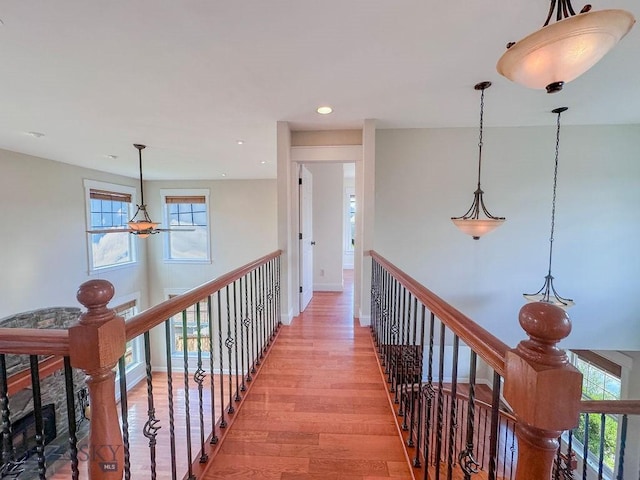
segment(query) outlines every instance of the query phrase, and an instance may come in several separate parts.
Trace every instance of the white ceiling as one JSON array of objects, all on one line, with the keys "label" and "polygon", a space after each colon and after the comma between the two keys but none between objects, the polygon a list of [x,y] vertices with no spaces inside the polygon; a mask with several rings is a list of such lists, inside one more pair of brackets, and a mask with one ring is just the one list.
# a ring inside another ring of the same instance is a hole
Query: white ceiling
[{"label": "white ceiling", "polygon": [[[640,33],[638,25],[601,63],[554,95],[528,90],[499,76],[494,68],[508,41],[516,41],[540,27],[548,11],[549,0],[420,1],[416,0],[55,0],[3,0],[0,4],[0,56],[3,66],[0,76],[0,148],[135,177],[137,173],[137,153],[131,144],[146,143],[144,167],[146,179],[234,178],[275,178],[276,121],[289,121],[295,130],[360,128],[364,118],[375,118],[379,128],[441,127],[478,126],[479,95],[472,85],[488,79],[495,85],[486,92],[485,122],[487,126],[553,125],[556,119],[549,111],[558,106],[570,106],[562,124],[640,124]],[[624,8],[640,18],[639,0],[594,0],[593,9]],[[323,117],[314,112],[320,104],[332,105],[335,113]],[[45,133],[40,139],[25,134],[32,131]]]}]

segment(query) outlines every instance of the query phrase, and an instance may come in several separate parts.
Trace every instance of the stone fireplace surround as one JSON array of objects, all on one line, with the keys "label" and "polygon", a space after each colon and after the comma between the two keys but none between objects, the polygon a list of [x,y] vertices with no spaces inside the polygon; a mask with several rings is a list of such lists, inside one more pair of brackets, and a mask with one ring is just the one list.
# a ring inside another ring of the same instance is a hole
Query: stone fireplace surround
[{"label": "stone fireplace surround", "polygon": [[[58,370],[47,376],[41,375],[40,380],[42,401],[42,405],[53,404],[55,410],[57,438],[46,448],[47,464],[51,468],[57,459],[65,454],[68,446],[68,427],[66,401],[65,379],[63,370]],[[27,312],[0,319],[0,328],[30,328],[37,329],[56,328],[60,329],[69,327],[77,322],[81,312],[80,308],[72,307],[54,307]],[[10,420],[12,424],[29,415],[33,412],[33,400],[32,389],[30,385],[9,395],[9,402]],[[83,420],[82,414],[78,400],[78,393],[85,388],[85,376],[83,372],[74,369],[73,377],[74,383],[74,397],[76,401],[75,417],[78,424],[78,432],[77,437],[80,441],[88,429],[88,422]],[[30,364],[29,355],[6,355],[7,376],[10,380],[12,375],[25,371],[29,372]],[[30,469],[28,465],[24,473],[16,478],[22,479],[32,478],[28,473]],[[40,361],[45,359],[41,356]]]}]

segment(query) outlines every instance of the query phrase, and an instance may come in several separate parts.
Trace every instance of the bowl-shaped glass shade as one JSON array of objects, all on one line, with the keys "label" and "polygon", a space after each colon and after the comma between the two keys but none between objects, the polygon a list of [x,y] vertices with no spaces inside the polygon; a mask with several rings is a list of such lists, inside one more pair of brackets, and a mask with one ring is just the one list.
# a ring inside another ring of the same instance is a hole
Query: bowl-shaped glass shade
[{"label": "bowl-shaped glass shade", "polygon": [[504,223],[505,219],[474,219],[452,218],[454,225],[462,231],[462,232],[471,236],[477,240],[482,236],[492,231]]},{"label": "bowl-shaped glass shade", "polygon": [[504,53],[497,63],[497,72],[509,79],[532,89],[541,89],[558,82],[570,82],[591,68],[627,34],[635,22],[633,15],[625,10],[603,10],[579,14],[546,26],[516,43]]}]

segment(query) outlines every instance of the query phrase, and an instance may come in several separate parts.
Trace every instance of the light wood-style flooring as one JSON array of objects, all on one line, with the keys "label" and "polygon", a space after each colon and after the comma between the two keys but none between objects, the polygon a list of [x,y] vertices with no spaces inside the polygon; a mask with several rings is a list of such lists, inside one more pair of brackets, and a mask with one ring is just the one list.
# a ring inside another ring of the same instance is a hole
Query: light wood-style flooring
[{"label": "light wood-style flooring", "polygon": [[380,373],[368,328],[360,327],[352,312],[352,279],[348,277],[345,293],[316,292],[309,306],[291,325],[283,328],[226,437],[218,454],[210,464],[203,478],[210,480],[218,479],[343,480],[412,479],[411,475],[387,396],[385,384]]},{"label": "light wood-style flooring", "polygon": [[[345,271],[345,292],[316,292],[307,309],[288,326],[283,326],[240,408],[236,413],[217,454],[206,466],[204,475],[196,468],[197,479],[306,480],[348,480],[413,479],[387,396],[387,386],[379,370],[369,328],[360,326],[353,316],[353,271]],[[142,381],[128,394],[131,459],[131,479],[150,478],[149,441],[140,433],[147,418],[147,386]],[[157,479],[171,479],[166,373],[154,373],[153,386],[156,414],[162,425],[157,438]],[[174,373],[175,417],[177,479],[187,473],[187,460],[183,376]],[[192,381],[190,388],[192,457],[197,462],[200,442],[197,414],[197,391]],[[211,432],[211,399],[209,391],[204,389],[205,433]],[[69,463],[46,475],[53,480],[71,479]],[[86,459],[80,458],[80,479],[86,478]],[[220,414],[219,398],[216,398],[216,419]],[[215,377],[216,386],[221,378]]]}]

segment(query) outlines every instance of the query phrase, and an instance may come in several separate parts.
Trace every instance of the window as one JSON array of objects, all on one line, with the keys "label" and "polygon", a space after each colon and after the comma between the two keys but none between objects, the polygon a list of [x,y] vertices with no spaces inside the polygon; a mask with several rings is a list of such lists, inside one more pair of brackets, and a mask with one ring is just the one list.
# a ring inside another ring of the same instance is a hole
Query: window
[{"label": "window", "polygon": [[[572,363],[583,375],[582,398],[588,400],[619,400],[621,395],[621,367],[592,351],[580,350],[571,352],[570,357]],[[607,415],[604,419],[604,465],[609,468],[610,477],[615,466],[618,428],[618,417],[614,415]],[[595,414],[590,414],[588,425],[588,439],[589,459],[598,464],[602,423],[602,416]],[[586,416],[582,415],[578,426],[574,431],[574,438],[584,445],[585,437]],[[581,449],[578,453],[582,453]]]},{"label": "window", "polygon": [[[198,349],[198,338],[200,336],[202,356],[208,356],[210,348],[209,321],[207,301],[203,300],[196,305],[192,305],[186,309],[184,315],[181,313],[172,317],[171,322],[174,340],[173,341],[172,350],[173,354],[182,357],[184,354],[185,338],[187,343],[186,348],[189,356],[193,356],[197,355]],[[177,295],[170,295],[171,298]],[[198,317],[200,321],[198,326]]]},{"label": "window", "polygon": [[[124,356],[125,360],[125,366],[128,370],[129,366],[133,366],[141,362],[142,356],[141,352],[142,348],[141,343],[142,337],[138,337],[127,342]],[[137,314],[136,300],[135,299],[114,307],[113,309],[117,315],[123,317],[125,321]]]},{"label": "window", "polygon": [[[167,227],[176,229],[168,232],[165,238],[165,260],[172,262],[210,262],[209,233],[208,190],[161,190],[165,207],[165,220]],[[183,231],[178,230],[182,227]]]},{"label": "window", "polygon": [[[106,230],[127,228],[127,223],[133,213],[133,200],[135,193],[134,188],[85,180],[85,187],[87,206],[87,230]],[[134,245],[131,235],[125,232],[119,232],[109,233],[102,233],[88,234],[90,271],[128,264],[135,262],[135,254]]]}]

